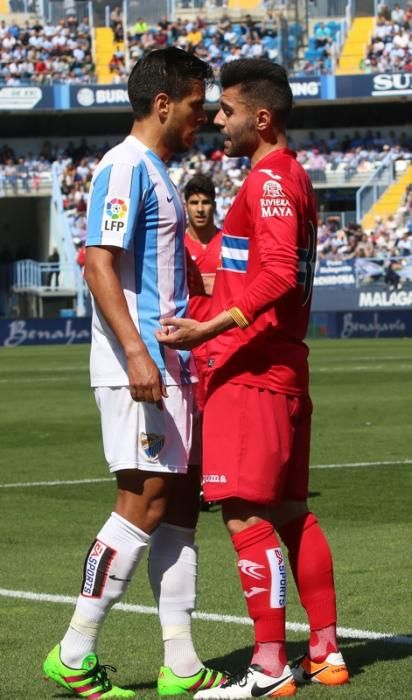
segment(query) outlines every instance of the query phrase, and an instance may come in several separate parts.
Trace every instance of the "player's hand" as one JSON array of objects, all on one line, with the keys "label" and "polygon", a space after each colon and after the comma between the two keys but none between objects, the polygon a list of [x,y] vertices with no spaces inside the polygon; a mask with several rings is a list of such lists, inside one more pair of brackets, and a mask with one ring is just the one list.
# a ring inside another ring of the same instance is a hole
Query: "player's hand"
[{"label": "player's hand", "polygon": [[131,396],[135,401],[151,403],[156,403],[159,409],[163,410],[163,399],[168,396],[167,390],[163,382],[161,374],[157,366],[147,352],[141,352],[128,357],[128,366],[129,388]]},{"label": "player's hand", "polygon": [[163,328],[154,332],[159,343],[174,349],[185,350],[189,350],[199,345],[203,342],[208,339],[209,335],[206,329],[206,324],[191,319],[177,318],[176,317],[163,319],[160,322]]}]

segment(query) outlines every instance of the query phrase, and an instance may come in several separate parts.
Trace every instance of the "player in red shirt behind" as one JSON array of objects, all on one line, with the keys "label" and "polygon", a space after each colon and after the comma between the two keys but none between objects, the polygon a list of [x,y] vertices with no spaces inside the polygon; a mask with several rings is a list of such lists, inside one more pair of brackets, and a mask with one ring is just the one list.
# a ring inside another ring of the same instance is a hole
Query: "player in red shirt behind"
[{"label": "player in red shirt behind", "polygon": [[[220,256],[221,244],[221,234],[214,223],[215,205],[215,188],[212,180],[208,175],[197,174],[186,185],[184,189],[184,196],[188,219],[188,225],[185,237],[185,244],[188,261],[188,276],[190,296],[188,315],[199,321],[205,321],[210,318],[211,308],[211,297]],[[204,404],[205,380],[208,360],[207,355],[206,345],[200,345],[193,350],[199,380],[195,387],[195,394],[197,409],[194,418],[190,466],[201,466],[202,444],[201,438],[202,432],[202,415]],[[201,497],[201,510],[208,510],[208,503]]]},{"label": "player in red shirt behind", "polygon": [[[223,517],[238,556],[238,568],[248,610],[254,624],[255,644],[249,668],[232,677],[222,687],[198,692],[195,699],[294,696],[297,683],[310,682],[336,686],[348,682],[348,669],[336,645],[336,608],[332,556],[324,534],[307,504],[311,415],[312,407],[309,395],[308,349],[304,342],[308,325],[315,258],[317,220],[314,193],[308,176],[287,144],[286,125],[293,98],[284,68],[265,59],[241,59],[225,65],[221,72],[221,107],[215,119],[224,137],[224,149],[226,156],[250,156],[252,168],[226,216],[222,233],[222,255],[212,298],[212,319],[203,322],[187,319],[166,319],[161,325],[176,327],[172,334],[157,332],[158,339],[174,347],[190,348],[207,341],[210,372],[204,414],[203,478],[205,498],[221,501]],[[307,655],[290,670],[285,645],[286,571],[278,533],[287,547],[292,571],[311,628]]]}]

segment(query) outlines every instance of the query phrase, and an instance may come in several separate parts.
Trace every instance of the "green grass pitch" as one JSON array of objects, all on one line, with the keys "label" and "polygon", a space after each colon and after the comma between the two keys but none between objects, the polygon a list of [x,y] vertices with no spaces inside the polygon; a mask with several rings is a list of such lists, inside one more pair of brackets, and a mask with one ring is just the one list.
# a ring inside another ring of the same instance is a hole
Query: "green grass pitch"
[{"label": "green grass pitch", "polygon": [[[336,689],[309,687],[297,691],[303,699],[335,697],[357,700],[410,699],[412,639],[400,639],[411,634],[411,547],[410,543],[412,458],[411,415],[412,340],[311,341],[312,397],[315,404],[310,502],[326,531],[334,552],[340,627],[357,630],[357,636],[348,633],[339,640],[353,677],[349,686]],[[96,479],[108,476],[102,452],[97,411],[88,383],[88,346],[1,348],[0,354],[0,697],[10,700],[43,700],[68,697],[62,689],[42,679],[42,659],[64,632],[73,610],[69,603],[41,601],[38,594],[76,597],[85,551],[113,505],[114,487],[110,480],[96,483],[3,487],[8,484]],[[99,650],[101,661],[117,666],[116,683],[136,689],[138,699],[156,699],[155,683],[163,652],[156,615],[113,610],[101,634]],[[215,506],[210,513],[202,513],[198,529],[199,557],[198,612],[246,617],[232,550]],[[207,663],[234,671],[247,662],[252,644],[252,627],[231,622],[195,619],[193,625],[198,652]],[[139,570],[123,602],[153,607],[144,564]],[[289,623],[306,623],[290,575],[287,616]],[[288,649],[291,660],[304,652],[307,632],[288,631]],[[37,593],[37,600],[5,596],[4,591]],[[395,634],[394,640],[371,639],[368,633]]]}]

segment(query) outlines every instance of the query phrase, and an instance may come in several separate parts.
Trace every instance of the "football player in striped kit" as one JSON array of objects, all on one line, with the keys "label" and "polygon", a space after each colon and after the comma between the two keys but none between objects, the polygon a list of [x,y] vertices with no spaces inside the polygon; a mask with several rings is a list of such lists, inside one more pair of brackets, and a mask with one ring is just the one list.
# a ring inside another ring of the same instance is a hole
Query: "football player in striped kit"
[{"label": "football player in striped kit", "polygon": [[175,695],[213,686],[225,679],[222,673],[204,667],[197,655],[191,638],[191,613],[195,605],[197,556],[194,537],[199,505],[199,474],[187,469],[192,429],[193,384],[196,380],[189,352],[160,347],[153,333],[163,318],[184,316],[188,301],[184,245],[185,223],[184,205],[164,165],[173,154],[192,148],[196,132],[206,121],[204,106],[205,85],[212,75],[207,63],[174,47],[150,53],[135,65],[127,86],[134,117],[131,133],[124,141],[106,153],[94,172],[88,206],[85,276],[93,297],[92,340],[90,363],[91,382],[101,417],[104,454],[117,483],[115,507],[91,546],[85,560],[83,583],[72,620],[61,642],[49,654],[44,664],[45,674],[77,696],[99,698],[131,698],[135,691],[111,685],[105,666],[99,663],[96,651],[97,635],[112,605],[122,597],[149,543],[149,577],[158,606],[164,642],[164,663],[157,678],[159,695]]}]

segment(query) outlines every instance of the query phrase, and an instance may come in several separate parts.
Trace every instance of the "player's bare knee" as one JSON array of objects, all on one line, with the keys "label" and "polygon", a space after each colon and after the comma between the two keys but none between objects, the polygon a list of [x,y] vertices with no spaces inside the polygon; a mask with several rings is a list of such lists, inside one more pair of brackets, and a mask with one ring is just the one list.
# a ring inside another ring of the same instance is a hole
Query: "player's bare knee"
[{"label": "player's bare knee", "polygon": [[300,501],[287,500],[280,502],[271,507],[271,520],[275,528],[282,527],[289,522],[309,512],[307,501]]},{"label": "player's bare knee", "polygon": [[270,520],[270,512],[268,506],[265,504],[256,503],[236,498],[222,500],[222,517],[231,536],[247,528],[262,522],[262,520]]}]

